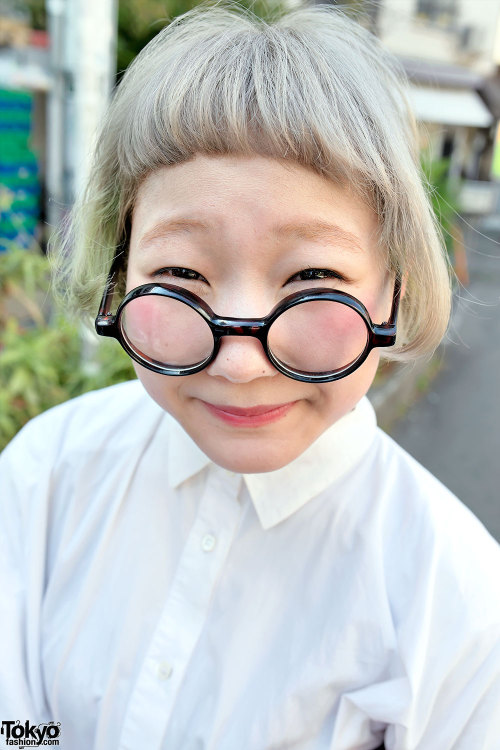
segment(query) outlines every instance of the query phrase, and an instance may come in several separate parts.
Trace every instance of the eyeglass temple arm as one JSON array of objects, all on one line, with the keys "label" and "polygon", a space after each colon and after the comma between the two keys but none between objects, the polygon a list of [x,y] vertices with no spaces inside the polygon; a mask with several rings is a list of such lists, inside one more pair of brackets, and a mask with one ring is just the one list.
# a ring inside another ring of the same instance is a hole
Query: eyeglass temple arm
[{"label": "eyeglass temple arm", "polygon": [[396,339],[396,321],[399,307],[401,291],[401,280],[398,275],[395,280],[392,306],[389,321],[373,327],[375,346],[384,347],[394,346]]},{"label": "eyeglass temple arm", "polygon": [[115,317],[110,311],[113,303],[113,299],[116,286],[116,278],[123,261],[123,257],[121,253],[115,256],[112,263],[106,282],[98,313],[95,323],[97,333],[101,335],[113,335],[113,329],[115,322]]},{"label": "eyeglass temple arm", "polygon": [[398,313],[400,301],[401,291],[401,279],[399,275],[397,275],[395,281],[393,295],[393,299],[389,322],[388,320],[388,325],[395,326]]}]

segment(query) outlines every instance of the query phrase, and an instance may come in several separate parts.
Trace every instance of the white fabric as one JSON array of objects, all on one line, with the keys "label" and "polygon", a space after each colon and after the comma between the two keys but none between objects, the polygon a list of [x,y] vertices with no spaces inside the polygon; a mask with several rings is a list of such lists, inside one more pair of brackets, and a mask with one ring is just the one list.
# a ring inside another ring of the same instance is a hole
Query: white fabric
[{"label": "white fabric", "polygon": [[72,750],[371,750],[385,740],[387,750],[498,750],[500,734],[500,607],[497,585],[500,549],[470,511],[376,427],[373,411],[366,398],[290,466],[273,473],[240,477],[211,463],[176,423],[133,382],[87,395],[44,414],[26,427],[0,457],[0,721],[61,722],[60,748]]}]

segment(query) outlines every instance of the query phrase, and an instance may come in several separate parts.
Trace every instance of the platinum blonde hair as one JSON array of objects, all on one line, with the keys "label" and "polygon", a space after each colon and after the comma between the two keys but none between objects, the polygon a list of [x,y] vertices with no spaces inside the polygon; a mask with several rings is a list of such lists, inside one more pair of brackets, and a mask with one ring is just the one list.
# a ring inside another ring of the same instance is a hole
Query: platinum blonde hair
[{"label": "platinum blonde hair", "polygon": [[99,136],[86,191],[75,207],[61,246],[52,252],[70,303],[83,313],[95,315],[112,257],[126,244],[127,228],[140,182],[157,168],[184,162],[197,155],[256,154],[299,163],[334,181],[351,185],[361,199],[377,211],[379,219],[379,243],[388,268],[403,277],[406,286],[400,312],[397,347],[386,351],[386,358],[411,359],[434,350],[445,332],[449,318],[451,294],[447,259],[419,166],[415,122],[407,103],[404,78],[391,58],[365,29],[332,6],[315,6],[290,11],[267,23],[236,6],[198,6],[166,26],[131,64],[117,90]]}]

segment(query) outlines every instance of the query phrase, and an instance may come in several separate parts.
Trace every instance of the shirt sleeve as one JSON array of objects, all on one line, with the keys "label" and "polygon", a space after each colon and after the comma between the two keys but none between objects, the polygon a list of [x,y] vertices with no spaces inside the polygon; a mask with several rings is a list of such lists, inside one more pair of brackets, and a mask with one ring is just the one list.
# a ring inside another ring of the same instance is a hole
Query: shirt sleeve
[{"label": "shirt sleeve", "polygon": [[414,547],[407,550],[407,560],[412,560],[411,569],[403,567],[394,573],[402,582],[399,601],[394,610],[399,643],[399,652],[410,698],[407,711],[400,724],[393,725],[386,732],[386,750],[498,750],[500,739],[500,601],[498,579],[500,563],[500,548],[478,520],[454,498],[445,501],[436,513],[437,524],[432,531],[424,527],[414,535]]},{"label": "shirt sleeve", "polygon": [[11,443],[0,456],[0,720],[27,720],[39,722],[48,720],[44,696],[40,657],[40,616],[43,593],[45,562],[46,510],[40,502],[46,482],[48,468],[30,447],[32,440],[26,439],[26,435],[33,437],[40,447],[47,444],[38,430],[29,428]]},{"label": "shirt sleeve", "polygon": [[476,747],[482,750],[497,750],[500,734],[500,649],[498,643],[498,629],[478,633],[456,653],[456,664],[433,685],[431,677],[427,682],[425,670],[420,695],[415,696],[410,720],[407,725],[393,725],[386,731],[386,750],[450,750],[469,750]]}]

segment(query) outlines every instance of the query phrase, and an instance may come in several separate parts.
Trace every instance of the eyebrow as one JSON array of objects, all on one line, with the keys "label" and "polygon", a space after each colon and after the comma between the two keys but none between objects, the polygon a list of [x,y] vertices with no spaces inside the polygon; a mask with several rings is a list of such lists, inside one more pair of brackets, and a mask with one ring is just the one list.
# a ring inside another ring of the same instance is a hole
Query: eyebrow
[{"label": "eyebrow", "polygon": [[[346,230],[334,224],[319,220],[310,221],[295,221],[277,225],[272,232],[278,238],[320,241],[342,246],[349,250],[356,252],[363,252],[363,248],[358,237]],[[210,223],[195,218],[180,218],[160,221],[142,236],[139,242],[139,248],[143,248],[155,240],[162,239],[175,235],[189,234],[193,230],[200,230],[207,231],[213,228]]]},{"label": "eyebrow", "polygon": [[280,225],[275,229],[275,234],[279,237],[291,238],[304,240],[323,241],[342,246],[355,252],[363,252],[363,248],[358,237],[350,232],[334,224],[328,222],[314,220],[316,221],[291,222]]},{"label": "eyebrow", "polygon": [[159,239],[164,239],[169,236],[187,234],[194,229],[208,230],[211,226],[202,220],[183,218],[185,219],[176,219],[162,220],[143,235],[139,241],[139,248],[146,246],[152,242]]}]

